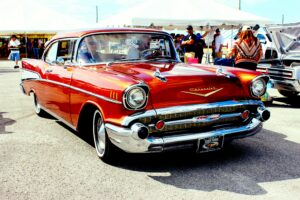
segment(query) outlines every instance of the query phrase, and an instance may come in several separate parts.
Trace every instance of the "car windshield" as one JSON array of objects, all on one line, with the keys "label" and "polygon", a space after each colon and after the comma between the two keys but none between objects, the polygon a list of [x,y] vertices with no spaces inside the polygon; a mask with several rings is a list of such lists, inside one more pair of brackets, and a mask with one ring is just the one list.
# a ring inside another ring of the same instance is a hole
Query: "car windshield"
[{"label": "car windshield", "polygon": [[108,34],[100,34],[87,36],[83,39],[81,41],[78,48],[77,61],[82,64],[107,62],[122,61],[145,60],[153,60],[157,61],[161,59],[164,60],[166,59],[177,60],[177,56],[174,50],[173,46],[172,41],[168,35],[161,34],[147,33],[112,33]]}]

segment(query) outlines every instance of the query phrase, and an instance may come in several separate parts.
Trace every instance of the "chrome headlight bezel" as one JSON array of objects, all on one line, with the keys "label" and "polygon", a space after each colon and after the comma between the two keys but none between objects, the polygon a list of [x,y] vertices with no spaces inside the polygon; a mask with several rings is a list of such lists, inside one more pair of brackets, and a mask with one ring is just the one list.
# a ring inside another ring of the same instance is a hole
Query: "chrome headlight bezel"
[{"label": "chrome headlight bezel", "polygon": [[[138,85],[133,85],[127,88],[124,93],[123,98],[123,104],[126,109],[131,110],[140,110],[145,108],[148,102],[148,97],[149,89],[147,85],[141,84],[136,84]],[[143,98],[139,104],[133,105],[137,102],[134,102],[134,95],[139,95],[143,96]]]},{"label": "chrome headlight bezel", "polygon": [[249,87],[252,96],[256,98],[259,98],[265,94],[267,89],[267,81],[269,80],[268,76],[259,76],[257,77],[251,81],[250,88]]}]

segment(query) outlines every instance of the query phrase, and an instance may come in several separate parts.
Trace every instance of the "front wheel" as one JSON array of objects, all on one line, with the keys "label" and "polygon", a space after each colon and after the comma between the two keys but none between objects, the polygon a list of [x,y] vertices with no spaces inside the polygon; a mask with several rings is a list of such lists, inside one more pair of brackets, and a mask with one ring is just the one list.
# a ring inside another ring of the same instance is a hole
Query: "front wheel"
[{"label": "front wheel", "polygon": [[97,154],[103,161],[108,162],[112,161],[112,158],[115,152],[116,148],[111,142],[108,137],[106,133],[104,125],[102,116],[99,110],[96,110],[93,115],[93,135],[95,147]]},{"label": "front wheel", "polygon": [[280,90],[278,90],[279,93],[284,96],[290,98],[296,97],[299,93],[294,91]]}]

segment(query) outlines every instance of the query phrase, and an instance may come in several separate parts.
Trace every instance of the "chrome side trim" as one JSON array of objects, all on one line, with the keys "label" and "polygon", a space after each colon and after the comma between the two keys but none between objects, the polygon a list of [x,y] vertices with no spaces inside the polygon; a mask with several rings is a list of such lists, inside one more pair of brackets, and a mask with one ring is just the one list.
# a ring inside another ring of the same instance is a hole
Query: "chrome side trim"
[{"label": "chrome side trim", "polygon": [[32,80],[41,79],[41,78],[40,74],[34,71],[22,68],[21,75],[21,81],[28,80]]},{"label": "chrome side trim", "polygon": [[[44,82],[52,83],[58,85],[77,91],[84,93],[88,95],[94,96],[95,97],[109,102],[118,104],[122,104],[122,102],[100,95],[84,90],[77,87],[71,86],[67,84],[62,83],[50,80],[41,78],[39,74],[36,72],[30,70],[24,69],[23,69],[22,73],[22,77],[21,79],[22,81],[27,80],[36,80]],[[24,70],[24,74],[23,76],[23,72]]]},{"label": "chrome side trim", "polygon": [[104,96],[93,93],[76,87],[68,85],[69,84],[66,84],[54,81],[45,79],[41,79],[40,81],[51,83],[65,87],[77,91],[90,95],[103,100],[118,104],[122,104],[122,102],[108,98]]},{"label": "chrome side trim", "polygon": [[226,138],[236,139],[250,136],[255,134],[262,129],[262,122],[254,117],[249,123],[243,126],[232,127],[216,129],[216,130],[205,132],[200,132],[196,133],[188,132],[178,135],[167,136],[159,137],[149,137],[143,140],[134,138],[132,134],[132,130],[128,128],[121,127],[110,124],[105,124],[106,131],[112,143],[121,149],[127,152],[134,153],[142,153],[161,152],[167,149],[172,145],[175,149],[180,147],[188,142],[192,143],[197,141],[201,139],[218,136],[224,136],[226,140]]},{"label": "chrome side trim", "polygon": [[128,126],[132,121],[143,118],[153,118],[158,117],[162,115],[183,114],[181,113],[193,112],[205,109],[211,109],[228,108],[233,107],[246,106],[255,105],[264,107],[263,103],[259,100],[253,100],[235,101],[231,100],[229,101],[219,102],[203,104],[198,104],[182,106],[175,106],[166,108],[162,108],[154,110],[149,110],[145,112],[137,113],[133,115],[125,117],[121,124],[123,126]]}]

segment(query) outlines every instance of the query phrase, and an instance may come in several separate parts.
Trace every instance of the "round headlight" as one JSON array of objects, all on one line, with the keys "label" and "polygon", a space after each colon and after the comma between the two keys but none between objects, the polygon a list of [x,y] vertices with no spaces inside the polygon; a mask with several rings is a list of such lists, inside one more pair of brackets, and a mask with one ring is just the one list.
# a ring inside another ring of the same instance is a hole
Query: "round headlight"
[{"label": "round headlight", "polygon": [[142,108],[145,104],[147,99],[147,97],[146,93],[144,89],[140,87],[134,87],[128,91],[127,92],[125,95],[125,97],[126,103],[125,101],[126,106],[130,109],[138,109]]},{"label": "round headlight", "polygon": [[256,97],[260,97],[264,95],[266,91],[266,83],[263,79],[259,78],[259,79],[254,80],[251,85],[251,93]]}]

